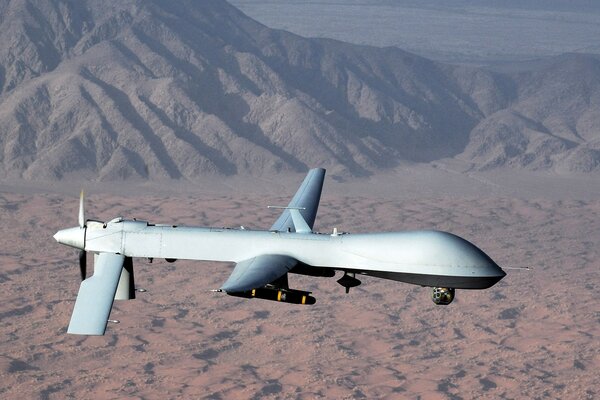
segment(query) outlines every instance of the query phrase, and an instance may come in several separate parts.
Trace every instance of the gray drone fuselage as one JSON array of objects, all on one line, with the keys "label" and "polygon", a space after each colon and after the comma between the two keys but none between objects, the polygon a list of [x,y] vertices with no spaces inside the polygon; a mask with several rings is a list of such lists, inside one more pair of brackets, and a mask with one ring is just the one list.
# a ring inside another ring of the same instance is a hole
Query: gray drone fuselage
[{"label": "gray drone fuselage", "polygon": [[114,253],[130,257],[199,260],[235,263],[261,255],[272,254],[289,256],[308,266],[334,269],[401,281],[425,286],[470,289],[486,289],[506,275],[490,257],[471,243],[453,234],[437,231],[412,231],[381,233],[347,234],[330,234],[248,230],[244,229],[210,228],[164,225],[154,225],[144,221],[125,220],[118,218],[106,223],[88,221],[86,229],[73,228],[57,232],[57,241],[97,253]]}]

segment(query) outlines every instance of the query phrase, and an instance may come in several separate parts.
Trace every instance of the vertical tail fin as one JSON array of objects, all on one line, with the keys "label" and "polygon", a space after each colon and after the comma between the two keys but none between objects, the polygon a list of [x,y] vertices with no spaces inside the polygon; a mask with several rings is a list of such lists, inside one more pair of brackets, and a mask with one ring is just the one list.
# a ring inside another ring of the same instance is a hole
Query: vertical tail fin
[{"label": "vertical tail fin", "polygon": [[[294,196],[287,207],[299,209],[299,211],[308,226],[312,229],[315,221],[321,195],[326,169],[318,168],[310,170]],[[289,230],[294,231],[295,227],[290,210],[285,209],[270,230],[285,231]]]}]

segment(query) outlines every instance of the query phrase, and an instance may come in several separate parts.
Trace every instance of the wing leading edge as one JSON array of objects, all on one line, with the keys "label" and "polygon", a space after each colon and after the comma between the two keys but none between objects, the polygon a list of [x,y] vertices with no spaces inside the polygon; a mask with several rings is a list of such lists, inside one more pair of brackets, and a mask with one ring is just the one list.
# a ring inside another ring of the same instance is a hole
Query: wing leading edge
[{"label": "wing leading edge", "polygon": [[71,334],[90,335],[104,335],[125,259],[125,256],[116,254],[106,253],[101,253],[95,258],[94,272],[93,276],[85,280],[81,283],[67,332]]}]

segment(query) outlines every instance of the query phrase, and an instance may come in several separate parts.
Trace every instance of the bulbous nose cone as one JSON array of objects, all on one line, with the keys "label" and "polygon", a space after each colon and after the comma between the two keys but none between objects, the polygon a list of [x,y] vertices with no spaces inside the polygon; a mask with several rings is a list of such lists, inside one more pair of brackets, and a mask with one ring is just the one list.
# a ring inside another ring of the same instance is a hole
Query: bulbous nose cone
[{"label": "bulbous nose cone", "polygon": [[80,249],[84,250],[85,244],[85,228],[76,227],[60,230],[53,236],[56,241],[61,244]]}]

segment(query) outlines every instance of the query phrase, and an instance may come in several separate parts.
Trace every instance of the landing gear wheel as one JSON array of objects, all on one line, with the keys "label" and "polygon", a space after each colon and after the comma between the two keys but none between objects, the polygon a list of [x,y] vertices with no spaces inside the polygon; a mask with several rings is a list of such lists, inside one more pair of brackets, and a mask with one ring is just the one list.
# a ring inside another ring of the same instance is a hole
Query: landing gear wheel
[{"label": "landing gear wheel", "polygon": [[455,296],[455,289],[451,288],[447,288],[433,287],[432,298],[433,302],[437,305],[449,305],[453,300]]}]

